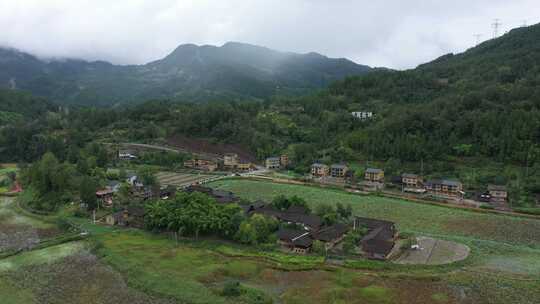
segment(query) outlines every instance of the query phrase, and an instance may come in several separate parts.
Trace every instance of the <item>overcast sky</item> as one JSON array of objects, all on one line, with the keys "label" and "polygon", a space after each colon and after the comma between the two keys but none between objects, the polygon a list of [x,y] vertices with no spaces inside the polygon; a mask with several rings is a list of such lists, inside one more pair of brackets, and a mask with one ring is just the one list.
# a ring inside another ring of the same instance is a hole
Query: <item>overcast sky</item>
[{"label": "overcast sky", "polygon": [[411,68],[449,52],[460,52],[476,44],[475,34],[482,34],[482,41],[493,36],[492,24],[495,17],[501,20],[500,34],[522,25],[540,23],[540,0],[306,0],[54,0],[0,0],[0,45],[14,47],[44,57],[73,57],[91,60],[100,59],[119,64],[140,64],[164,57],[180,44],[187,43],[220,45],[230,40],[261,45],[284,51],[305,52],[314,51],[332,57],[345,57],[362,64],[400,69]]}]

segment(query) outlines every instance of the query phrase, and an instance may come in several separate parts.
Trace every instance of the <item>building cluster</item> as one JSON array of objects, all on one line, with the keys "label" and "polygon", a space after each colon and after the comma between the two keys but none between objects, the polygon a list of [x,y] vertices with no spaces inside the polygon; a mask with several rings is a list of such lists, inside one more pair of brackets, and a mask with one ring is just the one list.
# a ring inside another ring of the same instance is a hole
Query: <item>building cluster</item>
[{"label": "building cluster", "polygon": [[187,168],[209,172],[212,172],[218,170],[228,171],[235,172],[247,172],[251,171],[255,169],[255,164],[249,161],[241,159],[236,153],[228,153],[223,156],[222,160],[215,158],[211,159],[198,157],[185,161],[183,165]]},{"label": "building cluster", "polygon": [[361,253],[367,257],[373,259],[386,259],[394,246],[398,234],[394,224],[390,222],[358,217],[354,219],[352,226],[344,223],[336,223],[332,225],[324,225],[322,219],[318,216],[310,213],[305,207],[299,206],[292,206],[285,210],[278,210],[271,204],[267,204],[263,202],[257,202],[252,204],[243,206],[246,213],[250,215],[255,214],[261,214],[275,219],[286,225],[277,231],[278,242],[283,249],[290,252],[301,254],[309,253],[312,249],[315,241],[321,242],[324,246],[325,250],[331,250],[341,243],[349,231],[358,229],[367,228],[366,235],[361,239],[357,245]]},{"label": "building cluster", "polygon": [[[447,179],[438,179],[424,180],[422,176],[410,173],[403,173],[402,175],[392,178],[391,184],[400,186],[403,192],[422,194],[426,193],[438,197],[460,199],[464,197],[465,193],[463,189],[463,184],[459,181]],[[354,171],[344,164],[332,164],[330,166],[320,162],[314,162],[311,167],[311,177],[323,182],[325,177],[342,178],[343,183],[347,182],[356,184],[354,177]],[[386,186],[384,170],[377,168],[367,168],[364,173],[362,180],[357,183],[364,191],[376,191],[381,190]],[[508,193],[506,187],[501,185],[488,185],[487,190],[480,195],[477,199],[482,202],[488,202],[497,207],[504,208],[508,200]]]},{"label": "building cluster", "polygon": [[[357,245],[363,255],[371,259],[386,259],[394,246],[398,234],[394,224],[390,222],[358,217],[350,224],[338,223],[326,226],[320,216],[312,214],[306,207],[294,205],[285,210],[279,210],[272,204],[259,201],[246,204],[242,204],[239,198],[231,192],[198,185],[191,185],[183,190],[189,193],[197,192],[204,193],[215,199],[217,203],[222,204],[238,203],[248,217],[257,214],[273,218],[281,223],[281,227],[276,233],[278,243],[283,250],[299,254],[308,254],[312,249],[315,241],[321,242],[326,250],[331,250],[341,243],[349,231],[360,229],[367,229],[364,236]],[[105,217],[105,222],[110,225],[126,226],[139,228],[143,228],[145,212],[142,205],[134,205],[110,214]],[[137,180],[132,184],[137,187]],[[111,189],[108,193],[114,193]]]}]

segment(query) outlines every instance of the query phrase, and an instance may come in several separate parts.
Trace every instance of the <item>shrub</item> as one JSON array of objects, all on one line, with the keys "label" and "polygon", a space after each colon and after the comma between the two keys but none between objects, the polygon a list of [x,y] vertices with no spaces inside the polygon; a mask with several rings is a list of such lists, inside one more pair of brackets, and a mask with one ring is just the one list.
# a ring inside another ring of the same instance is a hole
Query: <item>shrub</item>
[{"label": "shrub", "polygon": [[240,283],[237,281],[226,282],[223,288],[222,294],[223,296],[232,297],[237,297],[241,295],[242,293],[242,289]]},{"label": "shrub", "polygon": [[71,226],[70,222],[64,217],[58,217],[56,220],[56,224],[60,230],[66,231],[70,230]]}]

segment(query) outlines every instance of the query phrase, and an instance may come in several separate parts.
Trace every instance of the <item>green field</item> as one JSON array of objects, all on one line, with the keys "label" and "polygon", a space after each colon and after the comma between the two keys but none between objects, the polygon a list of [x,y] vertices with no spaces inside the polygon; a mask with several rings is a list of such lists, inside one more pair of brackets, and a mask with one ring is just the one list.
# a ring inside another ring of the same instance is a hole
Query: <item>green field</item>
[{"label": "green field", "polygon": [[260,200],[271,201],[273,197],[281,194],[289,196],[297,195],[305,199],[313,208],[319,204],[328,204],[333,205],[339,202],[352,205],[354,215],[389,220],[396,223],[401,231],[434,235],[446,235],[454,237],[468,238],[472,240],[486,240],[518,245],[524,245],[540,249],[540,220],[528,219],[483,213],[477,213],[464,210],[442,207],[371,195],[367,196],[352,194],[337,190],[332,190],[306,186],[291,185],[236,179],[226,179],[209,184],[214,187],[231,191],[243,198],[251,200]]},{"label": "green field", "polygon": [[[243,197],[269,199],[278,194],[303,196],[313,205],[328,202],[352,203],[356,214],[394,220],[402,231],[410,231],[464,243],[471,247],[472,255],[463,262],[441,266],[413,266],[363,260],[347,260],[344,267],[325,265],[321,257],[292,255],[273,251],[267,252],[233,243],[209,238],[196,241],[187,239],[177,242],[164,236],[141,231],[93,224],[88,219],[72,218],[92,235],[88,241],[73,242],[33,251],[0,260],[0,302],[17,304],[36,303],[124,303],[128,304],[157,303],[344,303],[372,304],[381,303],[436,303],[540,303],[540,254],[536,221],[518,218],[476,213],[371,196],[358,196],[338,191],[306,187],[237,180],[222,180],[211,185],[231,190]],[[51,225],[19,213],[12,205],[4,204],[4,210],[27,226]],[[240,282],[241,295],[232,297],[223,295],[223,288],[229,282]],[[477,224],[485,227],[492,223],[513,226],[485,231],[472,227]],[[526,232],[522,237],[514,239],[504,234],[512,229]],[[466,217],[469,227],[450,225]]]}]

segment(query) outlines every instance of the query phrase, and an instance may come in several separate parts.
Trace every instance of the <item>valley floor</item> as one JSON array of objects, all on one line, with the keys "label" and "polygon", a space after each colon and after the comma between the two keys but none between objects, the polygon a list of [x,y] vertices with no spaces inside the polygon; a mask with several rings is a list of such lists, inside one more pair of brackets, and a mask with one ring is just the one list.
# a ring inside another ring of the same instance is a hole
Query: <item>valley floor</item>
[{"label": "valley floor", "polygon": [[[397,223],[401,231],[453,241],[467,245],[471,250],[471,255],[465,260],[454,264],[438,266],[413,266],[363,260],[347,260],[340,266],[325,264],[323,258],[314,256],[299,256],[262,251],[232,243],[213,239],[192,240],[182,239],[177,242],[166,237],[141,231],[94,225],[84,219],[73,219],[91,234],[89,239],[28,251],[0,260],[0,298],[3,303],[237,303],[524,303],[540,303],[540,221],[495,215],[483,214],[372,196],[359,196],[336,191],[307,187],[238,180],[221,180],[210,185],[233,191],[244,198],[269,200],[277,194],[300,195],[313,205],[323,203],[352,203],[355,214],[391,220]],[[24,223],[21,227],[43,227],[50,224],[17,213],[10,200],[1,199],[2,223]],[[241,282],[241,292],[239,297],[225,297],[222,293],[227,282]]]}]

